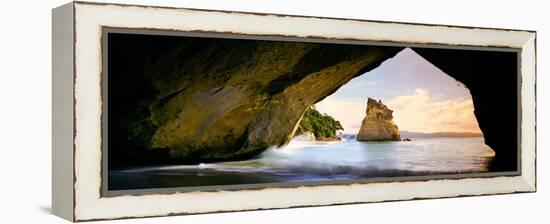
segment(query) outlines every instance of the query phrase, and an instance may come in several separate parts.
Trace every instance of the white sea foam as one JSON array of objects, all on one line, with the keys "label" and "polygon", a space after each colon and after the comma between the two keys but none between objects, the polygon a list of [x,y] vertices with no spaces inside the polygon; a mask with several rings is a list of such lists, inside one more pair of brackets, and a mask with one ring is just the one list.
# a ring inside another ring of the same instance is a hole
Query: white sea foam
[{"label": "white sea foam", "polygon": [[494,152],[483,143],[483,138],[435,138],[431,139],[416,139],[410,142],[359,142],[354,140],[335,142],[306,141],[294,138],[288,145],[278,148],[273,147],[267,150],[254,159],[244,161],[211,163],[203,163],[196,165],[168,166],[134,169],[126,172],[142,172],[176,170],[186,170],[195,169],[231,172],[264,173],[285,174],[291,173],[296,174],[306,174],[339,175],[352,174],[360,176],[374,171],[393,170],[416,172],[463,172],[486,171],[490,158],[494,156]]}]

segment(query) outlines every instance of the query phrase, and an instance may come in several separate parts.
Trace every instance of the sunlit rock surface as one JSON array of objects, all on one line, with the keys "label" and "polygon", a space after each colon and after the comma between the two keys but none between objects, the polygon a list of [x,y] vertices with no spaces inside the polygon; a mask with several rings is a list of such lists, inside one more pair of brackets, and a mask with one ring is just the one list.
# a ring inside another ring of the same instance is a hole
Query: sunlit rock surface
[{"label": "sunlit rock surface", "polygon": [[381,102],[371,98],[368,99],[365,118],[363,119],[361,127],[356,137],[357,141],[400,141],[400,134],[397,126],[393,121],[393,111]]},{"label": "sunlit rock surface", "polygon": [[289,42],[272,42],[249,40],[211,39],[190,39],[186,41],[175,42],[173,46],[158,56],[152,55],[145,62],[143,73],[134,73],[128,81],[135,82],[141,79],[142,91],[148,94],[144,97],[120,101],[126,107],[120,111],[142,111],[140,114],[121,114],[113,120],[116,133],[127,130],[123,147],[129,150],[168,151],[171,158],[192,161],[216,161],[246,159],[258,154],[273,146],[282,146],[291,139],[304,111],[310,106],[332,93],[353,78],[375,68],[381,63],[399,52],[401,48]]},{"label": "sunlit rock surface", "polygon": [[[265,42],[250,40],[199,39],[165,36],[109,34],[109,96],[109,161],[109,166],[136,166],[141,165],[245,159],[254,156],[272,145],[285,144],[293,133],[297,123],[307,107],[329,95],[352,78],[375,68],[385,60],[392,57],[403,48],[385,47],[311,44],[287,42]],[[515,52],[500,52],[427,48],[413,48],[413,50],[468,88],[472,95],[476,116],[486,144],[496,152],[491,170],[517,170],[519,117],[518,102],[518,58]]]},{"label": "sunlit rock surface", "polygon": [[308,142],[312,142],[316,141],[315,135],[313,133],[309,132],[305,132],[298,135],[297,135],[292,139],[294,140]]}]

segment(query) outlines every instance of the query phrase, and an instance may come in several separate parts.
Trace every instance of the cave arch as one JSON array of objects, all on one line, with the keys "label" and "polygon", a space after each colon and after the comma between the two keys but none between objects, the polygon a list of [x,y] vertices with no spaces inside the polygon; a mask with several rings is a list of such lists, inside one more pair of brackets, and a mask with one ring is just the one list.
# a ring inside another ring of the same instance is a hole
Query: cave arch
[{"label": "cave arch", "polygon": [[[371,70],[404,49],[399,47],[266,41],[120,34],[109,34],[109,41],[109,165],[114,167],[136,163],[152,162],[173,163],[187,163],[244,159],[258,154],[270,147],[284,145],[289,141],[304,111],[311,105],[329,95],[353,78]],[[496,153],[492,170],[513,171],[517,169],[517,119],[518,115],[517,78],[517,52],[470,50],[460,50],[411,47],[415,52],[455,79],[463,83],[471,92],[477,120],[486,142]]]},{"label": "cave arch", "polygon": [[518,82],[519,78],[518,66],[519,60],[516,52],[474,51],[422,48],[413,48],[414,51],[455,79],[461,82],[470,90],[475,108],[474,112],[480,128],[484,135],[485,143],[496,152],[492,165],[493,170],[517,171],[519,166],[518,157],[519,132],[518,122],[520,121],[519,114]]}]

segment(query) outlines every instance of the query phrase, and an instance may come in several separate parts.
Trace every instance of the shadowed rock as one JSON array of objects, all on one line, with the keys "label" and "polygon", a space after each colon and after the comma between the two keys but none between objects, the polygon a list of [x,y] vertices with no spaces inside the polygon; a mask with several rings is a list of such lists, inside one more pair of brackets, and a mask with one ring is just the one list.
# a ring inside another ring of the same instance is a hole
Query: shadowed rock
[{"label": "shadowed rock", "polygon": [[520,117],[518,117],[519,100],[518,95],[518,58],[516,52],[503,52],[443,49],[413,48],[414,51],[446,73],[467,87],[471,93],[474,106],[474,112],[486,144],[493,149],[496,153],[491,165],[491,171],[513,171],[518,170],[518,134]]},{"label": "shadowed rock", "polygon": [[401,48],[286,42],[274,42],[247,40],[213,39],[190,39],[174,42],[173,47],[157,57],[150,56],[151,60],[146,62],[142,73],[133,74],[132,79],[142,80],[149,93],[145,98],[125,102],[127,111],[144,111],[138,116],[119,115],[120,120],[113,120],[116,133],[129,129],[126,138],[128,144],[122,148],[142,149],[150,151],[168,151],[171,158],[189,161],[209,161],[232,160],[247,158],[260,153],[272,146],[282,146],[290,140],[304,112],[308,107],[334,92],[353,78],[374,68],[387,59],[394,56]]},{"label": "shadowed rock", "polygon": [[[331,45],[310,43],[280,42],[160,36],[109,34],[109,102],[109,166],[132,166],[162,163],[200,162],[245,159],[260,153],[269,147],[283,145],[290,139],[304,111],[311,105],[321,100],[355,77],[375,68],[381,63],[395,54],[403,48],[374,46]],[[465,51],[421,48],[412,49],[467,87],[471,92],[476,116],[486,142],[496,153],[493,170],[517,170],[518,97],[517,92],[517,55],[513,52]]]}]

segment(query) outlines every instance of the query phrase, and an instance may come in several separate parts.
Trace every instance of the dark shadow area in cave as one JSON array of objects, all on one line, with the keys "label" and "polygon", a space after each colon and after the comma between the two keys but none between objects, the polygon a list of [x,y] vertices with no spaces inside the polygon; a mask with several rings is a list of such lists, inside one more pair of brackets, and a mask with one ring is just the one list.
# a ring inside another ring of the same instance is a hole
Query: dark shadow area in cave
[{"label": "dark shadow area in cave", "polygon": [[515,171],[519,170],[518,157],[518,139],[519,135],[518,128],[519,114],[518,79],[519,75],[518,68],[518,56],[516,52],[474,51],[413,48],[420,55],[457,80],[463,83],[470,90],[474,103],[476,119],[484,135],[485,141],[496,153],[492,168],[496,171]]},{"label": "dark shadow area in cave", "polygon": [[[353,78],[375,68],[381,63],[400,51],[403,47],[391,47],[356,45],[307,43],[149,35],[121,34],[109,33],[108,38],[108,154],[108,168],[148,166],[159,164],[176,164],[248,159],[258,154],[270,146],[286,144],[288,139],[305,108],[329,95]],[[414,51],[455,79],[461,82],[470,90],[475,108],[475,115],[486,142],[496,153],[491,171],[518,171],[518,58],[516,52],[473,50],[461,50],[411,47]],[[186,127],[178,127],[179,115],[184,113],[188,116],[207,117],[202,124]],[[174,153],[186,147],[195,149],[182,154]],[[191,113],[188,108],[206,111],[202,114]],[[170,133],[179,133],[183,136],[196,136],[196,141]],[[197,103],[182,104],[185,99],[196,99]]]}]

